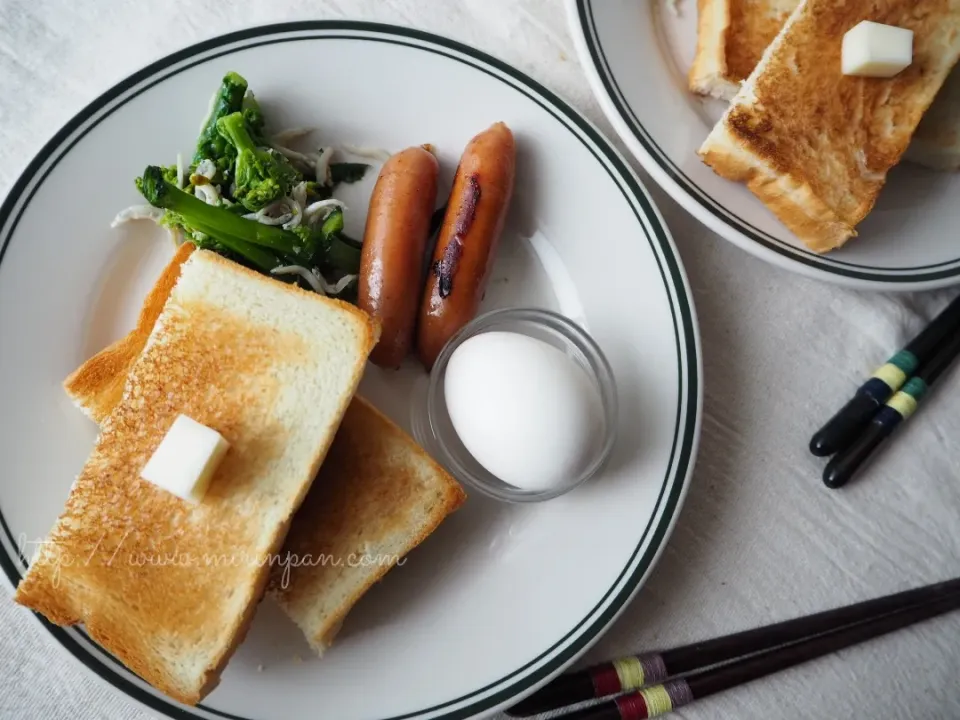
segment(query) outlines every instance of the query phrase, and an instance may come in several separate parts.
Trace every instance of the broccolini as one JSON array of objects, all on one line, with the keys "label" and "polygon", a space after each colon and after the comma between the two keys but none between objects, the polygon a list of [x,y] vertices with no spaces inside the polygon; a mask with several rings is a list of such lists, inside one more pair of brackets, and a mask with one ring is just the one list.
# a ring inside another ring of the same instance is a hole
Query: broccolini
[{"label": "broccolini", "polygon": [[217,122],[220,118],[243,110],[244,98],[248,88],[246,80],[236,72],[228,72],[224,77],[213,101],[210,113],[201,130],[193,160],[194,166],[205,159],[211,159],[216,163],[217,167],[225,176],[233,164],[235,152],[230,143],[221,136],[217,128]]},{"label": "broccolini", "polygon": [[257,146],[242,111],[218,119],[217,126],[220,134],[232,145],[236,152],[232,191],[233,197],[251,211],[257,211],[287,195],[295,184],[302,180],[302,176],[284,156],[273,150]]}]

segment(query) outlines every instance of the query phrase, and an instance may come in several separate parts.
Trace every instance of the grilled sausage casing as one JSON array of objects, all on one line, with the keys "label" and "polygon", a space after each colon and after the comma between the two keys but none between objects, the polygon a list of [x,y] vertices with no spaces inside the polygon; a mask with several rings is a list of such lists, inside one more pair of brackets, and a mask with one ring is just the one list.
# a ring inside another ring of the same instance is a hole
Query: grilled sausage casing
[{"label": "grilled sausage casing", "polygon": [[358,291],[358,306],[379,321],[381,326],[380,340],[370,355],[372,361],[381,367],[397,368],[411,348],[421,294],[423,264],[431,217],[436,203],[439,164],[434,155],[421,147],[411,147],[392,156],[383,166],[372,194],[364,235]]},{"label": "grilled sausage casing", "polygon": [[417,354],[429,371],[447,341],[476,315],[488,282],[514,187],[516,157],[515,142],[511,130],[503,123],[497,123],[472,139],[462,155],[435,250],[418,317]]}]

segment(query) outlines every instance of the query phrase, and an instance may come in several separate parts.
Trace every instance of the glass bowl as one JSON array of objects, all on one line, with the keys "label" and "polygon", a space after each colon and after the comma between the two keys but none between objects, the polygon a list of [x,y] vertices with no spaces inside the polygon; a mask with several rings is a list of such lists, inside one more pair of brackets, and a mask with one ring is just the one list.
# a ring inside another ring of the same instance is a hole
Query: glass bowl
[{"label": "glass bowl", "polygon": [[[417,441],[463,485],[502,501],[517,503],[544,501],[565,494],[594,476],[603,466],[612,452],[617,434],[618,409],[616,387],[612,371],[599,346],[578,324],[555,312],[533,308],[510,308],[492,311],[477,317],[450,339],[441,352],[430,374],[427,391],[413,411],[412,428]],[[459,439],[448,414],[444,389],[445,375],[449,360],[459,346],[474,336],[491,331],[502,331],[518,333],[544,341],[561,350],[583,368],[597,391],[602,407],[599,440],[579,473],[568,478],[565,482],[543,490],[522,489],[504,482],[485,469],[470,453]]]}]

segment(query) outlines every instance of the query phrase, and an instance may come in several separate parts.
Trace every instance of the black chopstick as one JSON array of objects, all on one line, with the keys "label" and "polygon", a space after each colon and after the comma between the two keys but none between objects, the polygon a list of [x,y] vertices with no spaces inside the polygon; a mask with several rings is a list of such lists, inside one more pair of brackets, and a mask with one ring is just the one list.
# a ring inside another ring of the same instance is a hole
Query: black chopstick
[{"label": "black chopstick", "polygon": [[885,402],[925,363],[931,358],[946,339],[960,331],[960,296],[958,296],[912,340],[881,367],[857,390],[855,395],[819,430],[815,433],[810,442],[810,450],[814,455],[825,457],[837,453],[850,445]]},{"label": "black chopstick", "polygon": [[546,712],[589,700],[638,689],[650,684],[660,683],[671,677],[702,669],[866,621],[908,608],[960,593],[960,578],[867,601],[675,648],[658,653],[648,653],[601,664],[585,670],[562,675],[507,711],[508,715],[521,717]]},{"label": "black chopstick", "polygon": [[557,716],[557,720],[641,720],[663,714],[708,696],[752,681],[850,646],[960,608],[960,594],[954,594],[936,601],[914,606],[864,622],[855,624],[796,643],[777,648],[714,668],[702,671],[633,693],[626,694],[590,707]]},{"label": "black chopstick", "polygon": [[847,484],[870,457],[895,430],[915,413],[919,405],[937,380],[950,366],[960,354],[960,332],[957,332],[946,344],[942,345],[937,352],[877,413],[860,436],[848,447],[836,455],[826,466],[823,473],[823,482],[827,487],[838,488]]}]

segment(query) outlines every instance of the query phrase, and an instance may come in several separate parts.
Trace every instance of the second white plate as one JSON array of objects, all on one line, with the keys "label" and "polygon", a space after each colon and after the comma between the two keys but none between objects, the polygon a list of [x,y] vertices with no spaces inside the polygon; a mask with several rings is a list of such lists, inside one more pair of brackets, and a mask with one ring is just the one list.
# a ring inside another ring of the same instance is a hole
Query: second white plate
[{"label": "second white plate", "polygon": [[856,288],[879,290],[916,290],[937,288],[960,283],[960,246],[956,233],[960,173],[938,173],[904,162],[893,170],[874,210],[858,228],[859,236],[837,251],[821,256],[808,251],[744,186],[721,179],[695,153],[724,108],[717,101],[700,99],[687,91],[686,78],[696,47],[696,0],[674,0],[674,11],[667,0],[567,0],[571,30],[593,90],[611,123],[651,176],[682,206],[712,230],[748,252],[787,270]]}]

